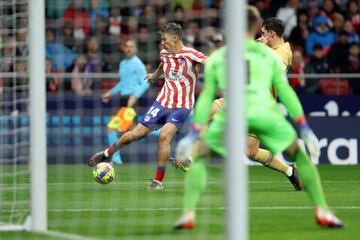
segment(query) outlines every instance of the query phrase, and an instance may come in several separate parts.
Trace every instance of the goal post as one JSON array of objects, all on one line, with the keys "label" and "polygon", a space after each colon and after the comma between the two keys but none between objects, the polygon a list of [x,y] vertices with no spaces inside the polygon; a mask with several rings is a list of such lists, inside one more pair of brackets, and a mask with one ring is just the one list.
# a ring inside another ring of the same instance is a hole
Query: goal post
[{"label": "goal post", "polygon": [[45,69],[45,5],[44,0],[32,0],[28,2],[29,6],[29,33],[28,37],[29,49],[29,66],[30,96],[29,110],[30,124],[30,171],[31,177],[30,181],[31,209],[31,226],[29,230],[36,231],[47,231],[47,169],[46,146],[46,104]]},{"label": "goal post", "polygon": [[246,26],[246,2],[243,0],[232,1],[227,1],[225,8],[226,13],[225,24],[227,36],[228,49],[227,60],[228,88],[227,92],[228,102],[228,117],[226,145],[229,152],[225,167],[226,175],[226,197],[227,211],[226,224],[227,228],[226,232],[228,240],[245,240],[248,236],[248,215],[247,204],[248,200],[247,179],[247,168],[245,165],[245,133],[244,106],[245,92],[244,88],[245,84],[244,75],[246,77],[244,59],[240,56],[244,56],[244,49]]}]

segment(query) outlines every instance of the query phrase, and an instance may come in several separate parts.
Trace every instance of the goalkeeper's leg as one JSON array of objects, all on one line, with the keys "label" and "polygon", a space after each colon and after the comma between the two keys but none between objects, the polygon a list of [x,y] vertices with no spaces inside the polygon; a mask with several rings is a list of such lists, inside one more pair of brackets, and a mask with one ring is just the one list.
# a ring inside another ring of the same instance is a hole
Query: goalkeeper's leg
[{"label": "goalkeeper's leg", "polygon": [[247,141],[247,150],[248,156],[251,160],[256,161],[271,169],[281,172],[286,175],[294,187],[296,191],[302,191],[302,186],[297,174],[296,168],[294,166],[290,166],[274,155],[269,151],[265,149],[259,148],[260,142],[255,135],[249,134]]},{"label": "goalkeeper's leg", "polygon": [[[197,205],[199,201],[200,197],[206,186],[207,177],[207,173],[206,166],[205,162],[208,157],[207,156],[208,151],[203,141],[201,144],[198,144],[199,148],[197,148],[193,161],[192,165],[185,177],[184,196],[183,214],[176,223],[175,226],[176,229],[192,229],[195,224],[195,213]],[[203,148],[203,153],[200,152],[200,148]]]}]

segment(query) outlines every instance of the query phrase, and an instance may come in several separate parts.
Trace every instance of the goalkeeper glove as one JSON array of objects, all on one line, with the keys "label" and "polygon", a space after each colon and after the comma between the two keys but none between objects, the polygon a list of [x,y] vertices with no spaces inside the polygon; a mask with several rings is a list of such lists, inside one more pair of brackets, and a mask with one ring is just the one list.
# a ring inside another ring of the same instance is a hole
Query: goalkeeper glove
[{"label": "goalkeeper glove", "polygon": [[196,140],[200,132],[200,127],[193,124],[188,134],[179,141],[176,148],[176,156],[177,160],[182,161],[187,160],[192,146]]},{"label": "goalkeeper glove", "polygon": [[310,127],[307,123],[305,117],[300,117],[296,122],[298,126],[300,136],[304,141],[307,148],[310,154],[311,158],[315,159],[319,158],[320,154],[320,147],[318,139]]},{"label": "goalkeeper glove", "polygon": [[88,161],[88,165],[91,167],[92,167],[101,162],[110,162],[111,158],[111,156],[116,150],[116,144],[112,145],[106,149],[100,152],[95,153]]}]

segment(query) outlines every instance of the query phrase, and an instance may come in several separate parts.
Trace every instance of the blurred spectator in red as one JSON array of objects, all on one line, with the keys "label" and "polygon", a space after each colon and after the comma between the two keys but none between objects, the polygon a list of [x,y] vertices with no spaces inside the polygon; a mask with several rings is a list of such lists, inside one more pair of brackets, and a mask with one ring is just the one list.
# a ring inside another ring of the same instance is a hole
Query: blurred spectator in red
[{"label": "blurred spectator in red", "polygon": [[350,21],[345,21],[343,26],[343,30],[348,33],[348,42],[351,43],[356,42],[354,43],[359,43],[360,41],[359,35],[355,32],[352,24]]},{"label": "blurred spectator in red", "polygon": [[100,6],[100,0],[90,0],[89,4],[90,4],[89,14],[90,20],[90,26],[92,31],[94,31],[95,26],[95,22],[98,17],[109,17],[109,13],[108,9],[104,8]]},{"label": "blurred spectator in red", "polygon": [[341,31],[339,35],[337,42],[331,46],[331,48],[328,54],[328,58],[330,67],[332,71],[332,72],[339,73],[340,71],[344,66],[345,62],[344,60],[347,59],[349,47],[348,37],[348,33],[344,31]]},{"label": "blurred spectator in red", "polygon": [[359,2],[356,0],[350,0],[349,2],[348,0],[347,7],[346,18],[350,20],[353,26],[355,31],[358,32],[359,30],[360,19],[359,8]]},{"label": "blurred spectator in red", "polygon": [[297,13],[297,26],[292,30],[290,35],[289,37],[289,41],[292,45],[293,47],[302,49],[304,51],[305,47],[306,40],[309,34],[308,18],[306,10],[300,9],[302,10],[299,9]]},{"label": "blurred spectator in red", "polygon": [[288,0],[286,6],[279,9],[276,15],[276,17],[283,21],[283,22],[285,26],[284,37],[287,39],[289,37],[292,30],[297,24],[297,18],[296,13],[299,8],[300,8],[300,4],[299,0]]},{"label": "blurred spectator in red", "polygon": [[94,70],[91,64],[87,64],[89,63],[84,55],[79,55],[76,59],[74,67],[72,71],[72,74],[71,87],[74,92],[79,95],[90,95],[92,91],[93,80],[92,80],[90,76],[94,71],[92,70]]},{"label": "blurred spectator in red", "polygon": [[[307,73],[320,73],[318,74],[325,73],[330,73],[329,63],[328,62],[325,55],[324,49],[321,44],[315,44],[313,48],[313,54],[310,59],[309,63],[305,65],[304,72]],[[315,78],[307,78],[305,82],[305,91],[308,93],[312,93],[312,94],[320,92],[319,91],[319,79]]]},{"label": "blurred spectator in red", "polygon": [[319,44],[323,47],[325,52],[327,52],[332,44],[335,42],[335,35],[329,28],[328,22],[326,17],[324,16],[319,16],[314,19],[314,24],[315,28],[309,35],[306,41],[306,52],[309,57],[313,54],[313,49],[315,44]]},{"label": "blurred spectator in red", "polygon": [[333,27],[333,23],[332,20],[336,12],[339,12],[339,8],[335,2],[333,1],[335,0],[324,0],[321,7],[320,14],[321,15],[326,17],[328,22],[328,25],[331,27]]},{"label": "blurred spectator in red", "polygon": [[74,37],[81,40],[83,39],[90,34],[90,19],[89,14],[85,8],[83,6],[83,1],[81,0],[74,0],[73,3],[68,6],[64,13],[64,21],[67,22],[67,21],[71,23],[74,27]]},{"label": "blurred spectator in red", "polygon": [[[305,64],[302,53],[300,50],[296,50],[294,51],[293,52],[292,64],[290,67],[288,73],[291,74],[304,74],[304,70]],[[305,81],[304,78],[300,77],[293,77],[288,79],[290,84],[298,94],[302,92],[305,85]]]},{"label": "blurred spectator in red", "polygon": [[[46,76],[46,87],[47,91],[51,92],[55,92],[59,90],[63,86],[61,86],[63,82],[63,78],[57,77],[52,77]],[[52,67],[52,63],[50,59],[46,59],[45,66],[45,68],[46,74],[50,74],[55,73],[55,72]]]},{"label": "blurred spectator in red", "polygon": [[261,17],[264,19],[266,19],[273,16],[270,10],[270,6],[269,1],[265,0],[252,0],[248,3],[254,6],[258,9],[261,14]]}]

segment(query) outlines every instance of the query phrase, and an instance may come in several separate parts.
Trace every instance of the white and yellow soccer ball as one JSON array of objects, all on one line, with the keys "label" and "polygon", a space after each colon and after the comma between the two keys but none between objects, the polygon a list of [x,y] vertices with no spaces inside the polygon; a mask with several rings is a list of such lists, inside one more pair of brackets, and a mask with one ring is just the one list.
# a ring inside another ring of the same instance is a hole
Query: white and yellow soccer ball
[{"label": "white and yellow soccer ball", "polygon": [[112,182],[115,176],[115,172],[114,169],[110,163],[104,162],[99,162],[93,169],[93,177],[95,181],[101,184],[108,184]]}]

